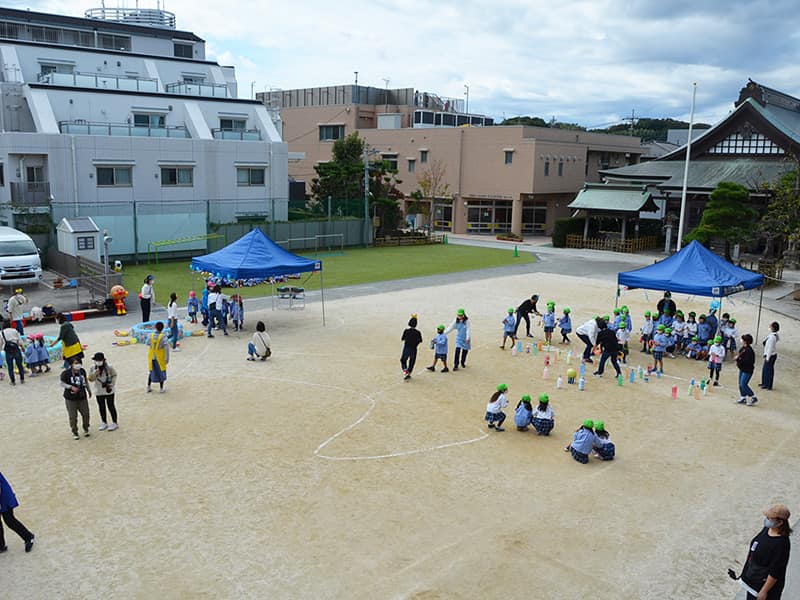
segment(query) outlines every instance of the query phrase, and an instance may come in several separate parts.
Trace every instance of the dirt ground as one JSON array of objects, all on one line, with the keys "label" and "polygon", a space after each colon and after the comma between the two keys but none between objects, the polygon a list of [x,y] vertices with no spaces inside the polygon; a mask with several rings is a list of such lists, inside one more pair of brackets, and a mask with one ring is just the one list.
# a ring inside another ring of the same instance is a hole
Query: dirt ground
[{"label": "dirt ground", "polygon": [[[732,598],[737,588],[724,570],[745,558],[748,540],[760,529],[760,509],[776,500],[800,511],[800,481],[794,474],[800,455],[796,324],[783,318],[775,391],[762,393],[758,407],[737,406],[736,369],[730,361],[723,366],[722,386],[697,400],[687,395],[688,378],[704,376],[704,365],[684,359],[666,360],[666,377],[619,387],[613,377],[588,379],[584,393],[571,386],[556,390],[556,377],[566,370],[564,353],[542,380],[543,354],[515,356],[498,348],[505,312],[533,291],[572,309],[574,326],[613,308],[614,288],[606,283],[554,275],[526,275],[328,302],[328,326],[322,327],[318,302],[301,312],[249,311],[247,333],[187,339],[169,364],[167,394],[145,394],[146,356],[144,347],[112,347],[114,320],[104,332],[76,324],[89,355],[101,349],[120,372],[118,399],[120,430],[97,432],[98,410],[92,401],[92,438],[72,441],[56,372],[12,388],[2,383],[3,429],[0,466],[21,500],[16,515],[38,535],[35,549],[27,556],[18,537],[6,529],[9,551],[0,557],[2,598],[520,598]],[[500,381],[510,385],[510,418],[520,395],[547,392],[557,415],[555,432],[548,438],[509,429],[502,434],[487,430],[483,415],[488,397]],[[474,329],[467,370],[445,374],[424,371],[432,358],[427,343],[437,323],[450,323],[457,307],[465,307]],[[618,449],[616,461],[579,464],[561,450],[584,418],[603,419]],[[418,312],[424,341],[413,380],[403,383],[399,366],[400,335],[411,312]],[[266,320],[276,353],[268,363],[245,362],[245,344],[258,318]],[[636,329],[659,293],[624,292],[621,301],[631,307]],[[755,333],[755,311],[742,297],[723,307],[737,317],[741,332]],[[706,311],[709,300],[675,295],[679,308]],[[633,351],[630,365],[647,365],[646,356]],[[762,316],[761,335],[775,315]],[[670,399],[671,386],[678,385],[679,399]]]}]

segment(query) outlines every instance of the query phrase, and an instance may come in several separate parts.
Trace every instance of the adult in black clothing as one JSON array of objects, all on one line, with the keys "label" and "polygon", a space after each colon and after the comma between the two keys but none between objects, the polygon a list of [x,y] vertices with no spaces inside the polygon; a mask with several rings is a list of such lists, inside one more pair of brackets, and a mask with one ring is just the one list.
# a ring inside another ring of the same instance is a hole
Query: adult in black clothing
[{"label": "adult in black clothing", "polygon": [[619,345],[616,336],[616,332],[606,327],[601,327],[597,335],[596,342],[601,348],[602,353],[598,369],[593,374],[597,376],[602,376],[606,362],[610,359],[613,366],[616,372],[616,377],[622,374],[618,362]]},{"label": "adult in black clothing", "polygon": [[538,294],[533,294],[530,299],[527,299],[520,304],[516,311],[516,315],[515,338],[518,338],[517,333],[522,319],[526,322],[526,333],[527,337],[533,337],[530,332],[530,321],[529,314],[532,313],[541,317],[541,313],[538,312],[536,304],[539,298]]},{"label": "adult in black clothing", "polygon": [[88,399],[92,394],[88,384],[87,373],[83,368],[81,359],[73,359],[72,364],[61,373],[60,380],[71,429],[74,439],[79,440],[77,417],[80,412],[85,437],[90,437],[90,431]]},{"label": "adult in black clothing", "polygon": [[657,310],[660,316],[661,315],[665,314],[665,310],[669,310],[671,316],[675,316],[677,310],[676,303],[672,300],[671,296],[671,292],[665,290],[664,296],[657,304]]},{"label": "adult in black clothing", "polygon": [[421,333],[416,329],[417,323],[417,318],[413,315],[408,322],[408,328],[404,330],[400,340],[404,342],[401,358],[401,364],[404,374],[404,380],[409,380],[413,371],[415,365],[417,353],[417,348],[422,341]]},{"label": "adult in black clothing", "polygon": [[749,386],[749,382],[753,375],[755,362],[755,353],[752,347],[753,339],[750,334],[745,334],[741,336],[742,346],[737,355],[736,359],[736,363],[739,370],[739,387],[740,395],[739,404],[747,403],[750,407],[758,403],[758,399],[753,391]]},{"label": "adult in black clothing", "polygon": [[[789,536],[792,531],[789,524],[790,513],[786,505],[776,504],[765,511],[764,527],[750,542],[749,553],[742,571],[738,578],[748,587],[747,600],[780,600],[785,582],[787,566],[790,554],[790,543]],[[737,580],[735,572],[729,568],[728,575]]]}]

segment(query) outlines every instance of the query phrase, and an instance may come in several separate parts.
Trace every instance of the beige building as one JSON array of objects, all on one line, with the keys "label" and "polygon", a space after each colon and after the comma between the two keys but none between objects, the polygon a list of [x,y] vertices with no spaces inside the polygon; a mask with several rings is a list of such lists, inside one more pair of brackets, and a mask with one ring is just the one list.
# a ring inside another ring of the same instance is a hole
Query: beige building
[{"label": "beige building", "polygon": [[495,126],[491,118],[464,112],[464,100],[443,99],[433,94],[416,92],[411,88],[391,90],[349,85],[273,92],[258,95],[268,107],[279,109],[283,125],[283,137],[291,153],[302,153],[305,158],[289,164],[289,176],[310,186],[316,164],[330,159],[333,142],[355,131],[366,141],[371,151],[396,165],[401,183],[398,187],[407,196],[403,208],[406,213],[413,208],[410,194],[420,189],[419,178],[439,171],[443,182],[435,198],[428,198],[422,203],[424,216],[436,230],[460,233],[550,233],[555,219],[570,216],[568,205],[586,182],[600,182],[599,170],[637,164],[642,151],[639,138],[541,127],[513,126]]}]

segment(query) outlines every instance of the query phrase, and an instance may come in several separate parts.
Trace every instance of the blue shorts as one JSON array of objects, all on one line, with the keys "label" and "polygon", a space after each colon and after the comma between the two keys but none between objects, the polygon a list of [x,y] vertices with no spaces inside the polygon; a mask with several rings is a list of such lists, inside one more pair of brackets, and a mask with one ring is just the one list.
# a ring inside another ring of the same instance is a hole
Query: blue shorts
[{"label": "blue shorts", "polygon": [[551,333],[554,331],[554,327],[552,326],[545,326],[544,328],[544,332],[547,333]]},{"label": "blue shorts", "polygon": [[485,420],[491,424],[495,422],[502,421],[507,417],[502,411],[497,413],[485,412]]},{"label": "blue shorts", "polygon": [[708,369],[713,371],[720,372],[722,367],[722,363],[717,363],[709,362],[708,365]]},{"label": "blue shorts", "polygon": [[534,418],[532,422],[534,427],[538,433],[544,435],[548,435],[552,430],[554,426],[554,420],[550,419],[544,419]]},{"label": "blue shorts", "polygon": [[435,353],[435,359],[439,359],[445,361],[446,361],[447,357],[447,354],[445,353]]},{"label": "blue shorts", "polygon": [[656,351],[654,350],[652,354],[653,354],[653,359],[657,361],[658,360],[663,360],[664,352],[662,351]]},{"label": "blue shorts", "polygon": [[589,462],[588,455],[580,452],[576,450],[570,445],[570,451],[573,458],[577,461],[583,464],[587,464]]}]

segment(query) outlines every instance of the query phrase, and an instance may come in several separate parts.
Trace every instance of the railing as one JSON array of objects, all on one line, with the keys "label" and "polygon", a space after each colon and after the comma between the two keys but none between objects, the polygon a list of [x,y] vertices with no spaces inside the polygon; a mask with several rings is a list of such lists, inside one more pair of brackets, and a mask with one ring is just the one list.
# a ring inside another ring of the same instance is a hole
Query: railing
[{"label": "railing", "polygon": [[609,251],[631,253],[656,248],[660,245],[658,236],[647,236],[623,240],[607,238],[588,238],[584,240],[582,235],[574,234],[568,234],[566,237],[566,248],[582,248]]},{"label": "railing", "polygon": [[212,129],[213,139],[227,140],[261,141],[261,137],[260,130],[256,129],[242,130]]},{"label": "railing", "polygon": [[206,97],[225,98],[229,97],[229,91],[227,85],[223,84],[197,83],[174,82],[165,85],[166,93]]},{"label": "railing", "polygon": [[52,72],[44,74],[40,74],[38,78],[39,82],[44,84],[77,87],[83,87],[99,89],[107,89],[150,92],[158,92],[158,80],[153,78],[135,77],[128,77],[110,74],[78,72],[70,73],[62,73]]},{"label": "railing", "polygon": [[444,243],[444,234],[437,233],[433,233],[429,235],[390,236],[385,236],[375,237],[374,242],[374,246],[378,247],[385,246],[407,246],[416,245],[439,244]]},{"label": "railing", "polygon": [[85,18],[90,19],[112,21],[138,25],[176,29],[176,18],[174,13],[162,9],[142,8],[103,7],[85,10]]},{"label": "railing", "polygon": [[46,206],[50,204],[50,189],[49,182],[10,182],[11,201],[12,205],[23,206]]},{"label": "railing", "polygon": [[166,127],[162,128],[139,126],[129,123],[111,123],[91,122],[79,120],[59,121],[59,127],[62,134],[70,134],[99,135],[117,136],[138,137],[179,138],[190,138],[189,134],[185,127],[181,126]]}]

